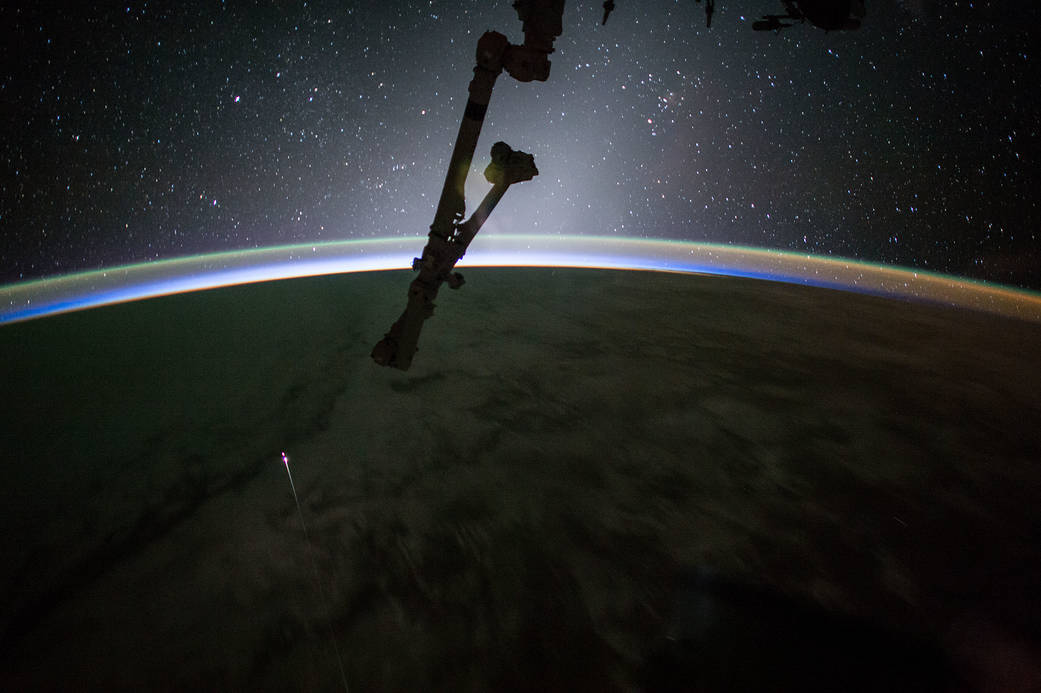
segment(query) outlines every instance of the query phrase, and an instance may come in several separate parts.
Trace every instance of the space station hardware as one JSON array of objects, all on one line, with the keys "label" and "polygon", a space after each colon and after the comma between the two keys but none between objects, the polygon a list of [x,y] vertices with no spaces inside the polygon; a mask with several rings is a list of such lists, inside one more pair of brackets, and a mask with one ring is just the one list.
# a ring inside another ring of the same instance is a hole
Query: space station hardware
[{"label": "space station hardware", "polygon": [[485,171],[485,177],[493,186],[470,218],[464,222],[465,206],[464,187],[495,81],[503,70],[520,82],[545,81],[549,77],[554,40],[562,33],[563,0],[518,0],[513,4],[523,24],[524,44],[512,45],[503,34],[487,31],[478,41],[474,74],[469,86],[469,97],[459,129],[436,213],[421,257],[414,259],[412,268],[419,274],[410,284],[406,309],[370,353],[376,364],[407,370],[413,360],[423,322],[433,314],[435,299],[442,283],[456,290],[463,284],[463,277],[453,269],[485,221],[511,184],[532,179],[538,173],[532,155],[513,150],[503,142],[497,142],[491,149],[491,162]]},{"label": "space station hardware", "polygon": [[[520,82],[545,81],[549,78],[551,63],[548,57],[554,50],[554,42],[562,33],[563,0],[517,0],[512,4],[523,24],[524,42],[520,45],[511,44],[504,35],[493,31],[486,32],[478,41],[474,74],[469,86],[469,96],[452,153],[438,206],[421,257],[414,259],[412,267],[419,274],[410,284],[406,309],[370,353],[376,364],[407,370],[411,365],[424,321],[432,315],[440,286],[445,283],[455,290],[463,284],[463,278],[454,268],[485,221],[511,184],[531,179],[538,174],[532,155],[513,150],[501,141],[492,147],[492,161],[484,174],[493,186],[470,218],[464,222],[465,208],[464,187],[495,81],[503,70]],[[856,29],[863,14],[863,0],[781,0],[786,14],[768,15],[754,23],[753,29],[778,31],[796,22],[808,21],[827,30]],[[602,24],[606,22],[615,8],[615,0],[604,0]],[[710,27],[715,7],[715,0],[706,0],[706,24]]]},{"label": "space station hardware", "polygon": [[808,21],[812,24],[828,31],[842,30],[846,31],[858,29],[865,13],[863,0],[781,0],[786,13],[775,15],[766,15],[752,25],[755,31],[773,31],[778,32],[782,29],[791,27],[794,23]]},{"label": "space station hardware", "polygon": [[[808,22],[827,31],[844,30],[854,30],[858,28],[865,13],[863,0],[781,0],[785,14],[766,15],[752,25],[755,31],[778,31],[793,26],[795,22]],[[715,0],[705,0],[706,27],[711,28],[715,7]],[[616,8],[615,0],[604,0],[602,24],[606,24],[609,17]]]}]

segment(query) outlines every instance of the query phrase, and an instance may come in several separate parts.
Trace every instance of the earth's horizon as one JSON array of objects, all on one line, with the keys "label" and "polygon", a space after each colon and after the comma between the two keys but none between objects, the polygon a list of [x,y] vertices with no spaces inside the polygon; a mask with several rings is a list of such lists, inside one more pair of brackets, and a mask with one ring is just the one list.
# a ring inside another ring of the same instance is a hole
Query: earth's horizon
[{"label": "earth's horizon", "polygon": [[[641,270],[756,278],[964,308],[1041,323],[1041,292],[931,271],[927,268],[880,264],[847,257],[818,255],[760,247],[656,238],[490,233],[469,249],[457,267],[466,273],[473,268],[531,268]],[[408,268],[427,237],[417,236],[309,243],[221,252],[106,267],[0,285],[0,324],[15,322],[96,307],[187,292],[286,279]]]}]

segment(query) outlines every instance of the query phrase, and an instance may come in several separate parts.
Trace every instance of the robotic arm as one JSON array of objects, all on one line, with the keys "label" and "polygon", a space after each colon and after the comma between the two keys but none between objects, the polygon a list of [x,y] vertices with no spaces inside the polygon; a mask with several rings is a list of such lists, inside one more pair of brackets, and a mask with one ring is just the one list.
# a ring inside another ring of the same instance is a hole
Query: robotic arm
[{"label": "robotic arm", "polygon": [[515,151],[501,141],[492,146],[492,161],[485,172],[485,178],[494,185],[468,221],[463,222],[465,211],[464,187],[495,81],[504,68],[513,78],[523,82],[548,80],[551,62],[547,59],[556,38],[562,31],[563,0],[517,0],[513,5],[524,25],[525,42],[521,45],[511,45],[504,35],[487,31],[478,41],[474,76],[469,85],[469,96],[454,147],[438,206],[422,256],[413,260],[413,270],[419,274],[410,284],[405,311],[370,353],[376,364],[408,370],[416,350],[423,322],[433,314],[435,298],[443,282],[455,290],[463,284],[463,277],[453,269],[510,184],[532,179],[538,173],[531,155]]},{"label": "robotic arm", "polygon": [[[478,41],[474,74],[469,86],[469,96],[453,150],[438,206],[422,256],[413,260],[413,270],[419,274],[410,284],[406,309],[370,353],[377,364],[407,370],[415,354],[423,322],[432,315],[440,286],[446,281],[453,290],[463,284],[463,277],[453,269],[510,184],[532,179],[538,173],[531,155],[514,151],[503,142],[496,143],[492,150],[492,161],[484,175],[494,185],[469,220],[463,221],[465,210],[464,188],[495,81],[503,70],[520,82],[545,81],[549,77],[554,40],[562,33],[563,0],[516,0],[513,4],[523,25],[525,43],[513,46],[501,33],[487,31]],[[781,0],[787,13],[783,15],[768,15],[752,26],[757,31],[780,30],[805,19],[827,30],[858,28],[863,14],[863,0]],[[705,0],[706,24],[710,27],[715,8],[715,0]],[[615,0],[604,0],[602,24],[615,9]]]}]

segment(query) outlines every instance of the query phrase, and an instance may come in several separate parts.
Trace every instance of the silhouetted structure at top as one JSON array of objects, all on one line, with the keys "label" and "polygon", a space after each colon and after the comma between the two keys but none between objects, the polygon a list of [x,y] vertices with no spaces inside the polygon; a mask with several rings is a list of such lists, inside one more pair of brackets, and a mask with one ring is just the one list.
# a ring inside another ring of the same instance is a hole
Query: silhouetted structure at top
[{"label": "silhouetted structure at top", "polygon": [[[802,22],[807,21],[827,31],[858,29],[864,14],[863,0],[781,0],[786,14],[766,15],[754,23],[753,29],[757,31],[776,31],[793,26],[794,22]],[[715,0],[705,0],[706,27],[711,28],[715,9]],[[604,11],[602,25],[606,23],[610,15],[616,8],[615,0],[606,0],[603,4]],[[694,0],[699,3],[703,0]]]},{"label": "silhouetted structure at top", "polygon": [[[715,9],[715,0],[706,0],[706,6],[705,10],[706,14],[706,27],[711,28],[712,19]],[[697,0],[697,2],[701,3],[701,0]]]},{"label": "silhouetted structure at top", "polygon": [[786,12],[778,15],[766,15],[752,25],[755,31],[776,31],[793,26],[794,23],[808,21],[812,24],[828,31],[858,29],[865,13],[863,0],[781,0]]}]

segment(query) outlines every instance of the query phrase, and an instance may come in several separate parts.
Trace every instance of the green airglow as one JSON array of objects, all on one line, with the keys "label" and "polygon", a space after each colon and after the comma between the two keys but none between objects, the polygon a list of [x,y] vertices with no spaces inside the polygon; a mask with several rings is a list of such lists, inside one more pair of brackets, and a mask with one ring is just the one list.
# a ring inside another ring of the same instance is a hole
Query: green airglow
[{"label": "green airglow", "polygon": [[[891,297],[947,304],[1041,322],[1041,293],[918,269],[754,247],[658,239],[638,239],[601,236],[564,236],[491,234],[476,241],[458,266],[532,266],[646,270],[739,276],[806,284]],[[298,277],[407,268],[424,247],[426,237],[401,237],[288,245],[199,255],[106,268],[0,286],[0,322],[11,322],[79,309],[182,292]]]}]

